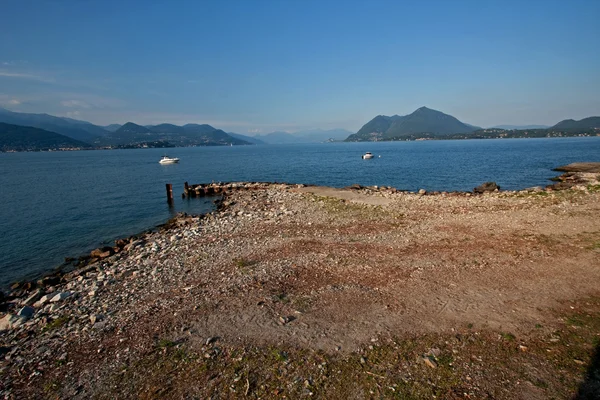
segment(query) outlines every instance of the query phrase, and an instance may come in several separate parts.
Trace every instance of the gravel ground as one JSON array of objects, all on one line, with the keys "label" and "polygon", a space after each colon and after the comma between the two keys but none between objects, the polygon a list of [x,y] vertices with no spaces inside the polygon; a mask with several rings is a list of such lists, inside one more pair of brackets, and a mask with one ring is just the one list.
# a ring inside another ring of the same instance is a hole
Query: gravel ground
[{"label": "gravel ground", "polygon": [[[121,241],[115,249],[99,249],[88,265],[59,278],[48,278],[39,284],[16,286],[2,306],[5,315],[0,322],[0,393],[7,398],[271,398],[313,396],[324,398],[376,398],[400,395],[417,398],[570,398],[577,392],[591,363],[598,334],[587,319],[579,327],[581,355],[570,357],[567,367],[550,357],[548,347],[567,342],[555,339],[570,314],[599,315],[600,287],[600,192],[596,175],[586,175],[587,182],[563,191],[535,189],[517,192],[469,193],[408,193],[389,188],[338,189],[279,184],[240,184],[238,189],[227,193],[217,211],[203,217],[181,216],[161,229]],[[334,366],[350,382],[321,377],[325,368],[317,359]],[[526,374],[514,372],[510,359],[533,366]],[[486,358],[485,367],[474,367],[472,357]],[[388,364],[369,365],[374,353]],[[392,375],[403,368],[415,374]],[[356,371],[367,373],[364,386]],[[452,358],[447,371],[443,368],[448,356]]]}]

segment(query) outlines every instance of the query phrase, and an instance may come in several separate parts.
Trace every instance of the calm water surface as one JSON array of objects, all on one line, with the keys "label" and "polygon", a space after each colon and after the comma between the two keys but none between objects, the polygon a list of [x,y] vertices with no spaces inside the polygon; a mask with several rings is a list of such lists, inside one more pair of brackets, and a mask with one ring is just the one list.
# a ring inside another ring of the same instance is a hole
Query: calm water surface
[{"label": "calm water surface", "polygon": [[[184,182],[203,183],[214,181],[270,181],[313,184],[342,187],[354,184],[391,186],[405,190],[454,190],[469,191],[485,181],[495,181],[504,189],[518,189],[549,184],[548,179],[557,175],[551,168],[577,161],[600,161],[600,137],[579,138],[355,143],[182,148],[168,149],[168,154],[181,158],[180,164],[162,166],[157,163],[166,149],[152,149],[39,153],[0,153],[0,232],[0,287],[18,279],[35,277],[56,267],[67,256],[76,256],[121,237],[138,233],[164,222],[178,212],[199,213],[211,210],[211,201],[206,199],[180,199]],[[173,183],[176,204],[171,209],[165,202],[165,183]],[[376,159],[362,160],[361,155],[366,151],[374,152]]]}]

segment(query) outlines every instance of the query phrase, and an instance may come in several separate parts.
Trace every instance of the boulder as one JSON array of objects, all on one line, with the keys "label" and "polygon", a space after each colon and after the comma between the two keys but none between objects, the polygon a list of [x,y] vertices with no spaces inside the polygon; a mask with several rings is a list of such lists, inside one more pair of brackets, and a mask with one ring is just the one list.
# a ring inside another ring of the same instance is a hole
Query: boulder
[{"label": "boulder", "polygon": [[22,304],[26,306],[30,306],[32,305],[42,297],[42,292],[39,288],[38,290],[34,291],[31,295],[22,302]]},{"label": "boulder", "polygon": [[7,314],[5,317],[0,320],[0,332],[15,328],[19,326],[25,322],[25,318],[23,317],[12,314]]},{"label": "boulder", "polygon": [[114,254],[115,253],[113,248],[108,246],[107,246],[93,250],[90,254],[91,257],[101,259],[106,258]]},{"label": "boulder", "polygon": [[50,299],[50,302],[54,303],[57,302],[61,301],[71,296],[71,292],[65,291],[67,292],[61,292],[54,295],[55,296]]},{"label": "boulder", "polygon": [[55,275],[52,275],[44,277],[37,282],[38,286],[43,287],[53,286],[59,283],[61,279],[60,276]]},{"label": "boulder", "polygon": [[27,319],[31,318],[34,314],[35,313],[35,309],[32,307],[28,306],[24,306],[18,311],[17,316]]},{"label": "boulder", "polygon": [[474,188],[473,192],[481,194],[487,192],[491,192],[498,191],[500,190],[500,186],[499,186],[494,182],[486,182],[481,185],[475,188]]}]

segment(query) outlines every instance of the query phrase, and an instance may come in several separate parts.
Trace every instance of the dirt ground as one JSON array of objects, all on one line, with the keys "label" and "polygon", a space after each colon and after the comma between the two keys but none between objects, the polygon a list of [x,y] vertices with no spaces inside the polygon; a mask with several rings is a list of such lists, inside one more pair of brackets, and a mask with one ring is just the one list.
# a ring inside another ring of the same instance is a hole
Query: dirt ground
[{"label": "dirt ground", "polygon": [[[496,398],[501,399],[598,398],[598,348],[600,341],[600,185],[561,191],[502,192],[475,196],[458,193],[423,195],[397,192],[386,188],[351,190],[273,185],[260,189],[228,193],[221,209],[207,218],[187,220],[164,231],[151,234],[139,246],[70,283],[69,290],[82,294],[38,324],[33,324],[18,353],[29,361],[18,362],[18,356],[3,364],[4,394],[9,397],[124,398]],[[86,297],[87,288],[98,283],[98,273],[114,276],[92,301]],[[63,326],[47,328],[61,318],[68,318]],[[5,334],[3,347],[12,348],[11,337]],[[50,349],[44,357],[38,350],[40,345]],[[93,313],[102,322],[87,321]]]}]

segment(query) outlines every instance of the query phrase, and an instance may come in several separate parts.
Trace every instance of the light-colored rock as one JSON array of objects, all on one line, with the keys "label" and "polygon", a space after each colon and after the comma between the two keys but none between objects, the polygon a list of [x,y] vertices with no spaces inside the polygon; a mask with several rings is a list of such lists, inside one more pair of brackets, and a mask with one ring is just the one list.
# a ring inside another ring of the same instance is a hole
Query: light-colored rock
[{"label": "light-colored rock", "polygon": [[421,358],[425,365],[426,365],[431,368],[437,368],[437,362],[430,356],[424,356]]},{"label": "light-colored rock", "polygon": [[3,331],[9,330],[13,328],[15,328],[21,325],[25,322],[26,318],[12,314],[7,314],[5,317],[0,320],[0,332]]},{"label": "light-colored rock", "polygon": [[54,295],[55,296],[50,299],[50,302],[54,302],[53,303],[61,301],[71,296],[72,294],[71,292],[67,291],[65,292],[61,292]]},{"label": "light-colored rock", "polygon": [[39,289],[35,291],[21,303],[22,305],[27,306],[31,306],[41,298],[43,292]]}]

